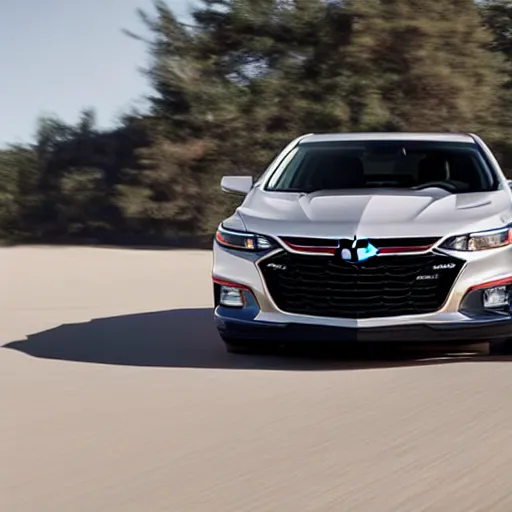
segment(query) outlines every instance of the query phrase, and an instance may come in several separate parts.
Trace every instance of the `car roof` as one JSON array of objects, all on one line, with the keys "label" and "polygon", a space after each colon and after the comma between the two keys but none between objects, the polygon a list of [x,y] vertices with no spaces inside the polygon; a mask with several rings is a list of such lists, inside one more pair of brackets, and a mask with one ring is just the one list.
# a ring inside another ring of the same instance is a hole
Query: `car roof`
[{"label": "car roof", "polygon": [[323,142],[362,141],[433,141],[463,143],[476,143],[471,134],[442,132],[437,133],[405,132],[370,132],[368,133],[336,133],[310,134],[306,135],[300,140],[300,144]]}]

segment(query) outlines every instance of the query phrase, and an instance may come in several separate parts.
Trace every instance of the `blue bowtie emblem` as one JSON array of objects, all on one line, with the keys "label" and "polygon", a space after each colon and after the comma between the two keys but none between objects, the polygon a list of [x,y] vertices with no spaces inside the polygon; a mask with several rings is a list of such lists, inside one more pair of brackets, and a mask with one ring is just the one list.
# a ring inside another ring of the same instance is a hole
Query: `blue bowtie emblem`
[{"label": "blue bowtie emblem", "polygon": [[342,240],[340,243],[341,250],[340,255],[343,260],[352,263],[357,263],[365,261],[377,255],[378,255],[378,249],[374,246],[366,239],[356,239],[352,240]]}]

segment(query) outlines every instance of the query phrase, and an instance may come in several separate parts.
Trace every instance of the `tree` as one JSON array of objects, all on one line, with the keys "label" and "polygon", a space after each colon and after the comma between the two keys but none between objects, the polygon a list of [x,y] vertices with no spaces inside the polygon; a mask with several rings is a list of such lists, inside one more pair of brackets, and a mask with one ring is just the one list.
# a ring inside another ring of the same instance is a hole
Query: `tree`
[{"label": "tree", "polygon": [[199,182],[193,172],[193,165],[204,156],[208,149],[203,140],[189,140],[179,145],[157,136],[150,147],[140,149],[139,154],[141,170],[126,170],[124,182],[117,187],[118,194],[116,203],[129,223],[150,234],[164,236],[191,232],[195,229],[203,212],[200,206],[201,191]]},{"label": "tree", "polygon": [[18,145],[12,145],[0,152],[0,232],[3,236],[18,237],[29,234],[34,227],[34,220],[38,217],[41,198],[38,187],[40,179],[36,153],[29,147]]},{"label": "tree", "polygon": [[54,227],[60,234],[86,236],[95,236],[111,229],[108,207],[109,203],[108,193],[102,171],[94,168],[70,168],[63,175],[60,181],[59,199],[56,206],[57,214],[56,222]]},{"label": "tree", "polygon": [[[488,51],[491,36],[484,27],[477,8],[472,0],[385,0],[352,0],[347,4],[355,24],[350,49],[351,57],[349,67],[354,76],[354,82],[362,100],[357,118],[364,128],[403,130],[474,131],[486,133],[488,137],[496,134],[495,119],[500,107],[500,89],[505,79],[503,62],[498,55]],[[378,110],[377,122],[367,122],[369,113]]]},{"label": "tree", "polygon": [[510,62],[512,59],[512,0],[485,0],[480,7],[483,18],[486,25],[493,35],[493,39],[488,46],[492,51],[501,52]]},{"label": "tree", "polygon": [[486,0],[478,4],[484,23],[493,36],[488,45],[488,49],[506,60],[506,66],[507,78],[500,92],[499,100],[502,106],[499,113],[496,117],[497,122],[501,125],[503,132],[501,136],[496,136],[492,144],[492,148],[508,174],[512,171],[512,145],[510,138],[512,123],[512,113],[510,107],[512,103],[512,0]]}]

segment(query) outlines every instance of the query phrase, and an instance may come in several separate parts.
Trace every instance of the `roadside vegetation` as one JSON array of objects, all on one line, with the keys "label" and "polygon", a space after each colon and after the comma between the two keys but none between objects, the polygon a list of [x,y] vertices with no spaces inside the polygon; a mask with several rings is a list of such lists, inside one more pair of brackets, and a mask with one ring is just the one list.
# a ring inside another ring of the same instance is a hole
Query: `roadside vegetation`
[{"label": "roadside vegetation", "polygon": [[505,169],[512,169],[512,0],[353,0],[202,0],[193,13],[191,25],[183,25],[165,3],[158,1],[138,14],[151,33],[148,39],[139,38],[151,56],[151,64],[145,72],[153,91],[147,111],[126,114],[115,129],[106,132],[96,127],[94,110],[84,110],[75,127],[51,117],[39,119],[32,145],[12,145],[0,153],[0,240],[15,242],[82,242],[125,244],[164,244],[193,237],[210,237],[218,222],[240,200],[220,193],[219,178],[226,173],[259,175],[283,145],[302,133],[340,131],[475,131],[489,142]]}]

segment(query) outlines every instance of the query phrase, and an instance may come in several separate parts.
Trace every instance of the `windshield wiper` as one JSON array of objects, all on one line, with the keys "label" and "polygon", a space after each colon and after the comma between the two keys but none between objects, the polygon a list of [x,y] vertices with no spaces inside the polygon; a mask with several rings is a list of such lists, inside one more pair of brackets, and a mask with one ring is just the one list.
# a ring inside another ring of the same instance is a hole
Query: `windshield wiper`
[{"label": "windshield wiper", "polygon": [[308,190],[301,188],[284,188],[280,189],[268,189],[268,191],[275,192],[283,192],[298,193],[302,193],[307,194],[316,191],[320,190],[321,189],[316,189]]}]

